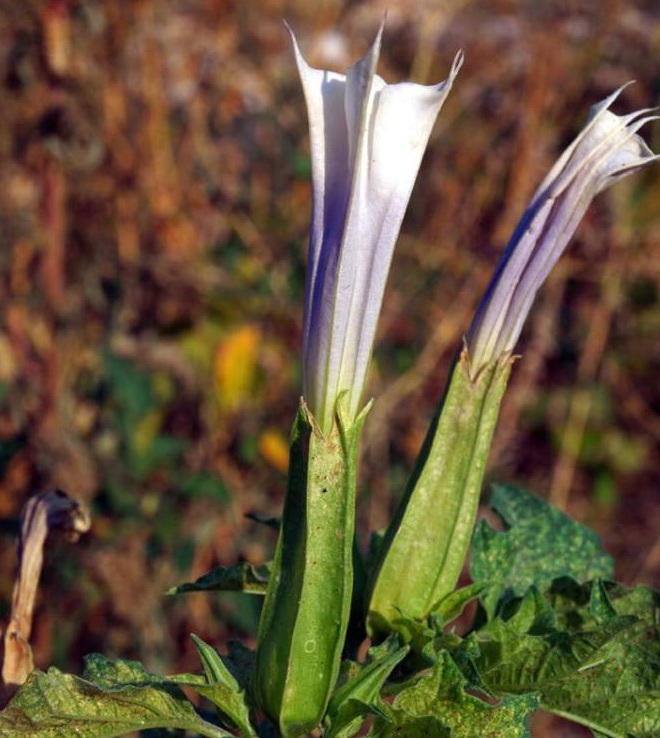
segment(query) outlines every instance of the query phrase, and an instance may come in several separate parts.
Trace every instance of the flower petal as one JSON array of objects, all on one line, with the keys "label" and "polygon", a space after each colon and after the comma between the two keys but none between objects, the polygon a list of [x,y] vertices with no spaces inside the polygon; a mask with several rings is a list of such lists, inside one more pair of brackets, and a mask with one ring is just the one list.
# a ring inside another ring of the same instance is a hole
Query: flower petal
[{"label": "flower petal", "polygon": [[623,87],[592,108],[586,127],[561,156],[539,187],[516,229],[488,287],[471,327],[467,339],[473,372],[477,372],[482,366],[513,350],[538,290],[563,252],[594,196],[615,182],[660,157],[655,155],[637,133],[640,127],[658,116],[648,116],[649,110],[641,110],[626,116],[617,116],[608,109],[621,92]]},{"label": "flower petal", "polygon": [[432,127],[462,63],[462,54],[457,55],[448,80],[430,87],[407,83],[388,85],[375,73],[382,33],[382,26],[369,52],[345,76],[309,68],[293,39],[297,62],[308,106],[314,195],[303,336],[304,397],[324,430],[331,428],[336,397],[347,391],[349,412],[353,418],[358,412],[394,246]]}]

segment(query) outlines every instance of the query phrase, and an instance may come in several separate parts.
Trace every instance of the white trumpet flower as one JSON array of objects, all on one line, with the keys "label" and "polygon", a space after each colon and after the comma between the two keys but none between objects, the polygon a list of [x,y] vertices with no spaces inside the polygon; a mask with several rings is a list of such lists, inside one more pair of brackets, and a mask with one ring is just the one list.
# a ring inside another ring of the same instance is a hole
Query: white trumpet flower
[{"label": "white trumpet flower", "polygon": [[616,115],[608,109],[621,92],[624,86],[593,107],[586,126],[559,159],[539,187],[516,229],[501,259],[473,321],[467,340],[472,375],[476,375],[483,366],[513,351],[538,290],[565,249],[593,198],[600,192],[627,175],[660,158],[652,152],[637,132],[644,124],[657,118],[648,108],[623,116]]},{"label": "white trumpet flower", "polygon": [[293,36],[294,51],[308,109],[313,188],[313,208],[305,298],[303,337],[303,398],[325,434],[332,428],[337,398],[345,392],[349,423],[358,413],[394,246],[430,133],[464,57],[458,53],[447,80],[433,87],[409,83],[388,85],[375,73],[383,27],[369,51],[346,75],[312,68],[306,63]]}]

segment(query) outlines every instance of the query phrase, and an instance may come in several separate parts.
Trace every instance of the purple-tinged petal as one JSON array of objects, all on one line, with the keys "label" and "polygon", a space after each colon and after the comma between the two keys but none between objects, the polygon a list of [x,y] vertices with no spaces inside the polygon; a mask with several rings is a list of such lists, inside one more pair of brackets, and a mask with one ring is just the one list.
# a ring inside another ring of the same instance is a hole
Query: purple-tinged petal
[{"label": "purple-tinged petal", "polygon": [[624,116],[617,116],[608,109],[622,91],[623,87],[593,107],[587,125],[559,159],[539,187],[516,229],[493,276],[468,333],[467,341],[473,374],[478,372],[486,364],[513,350],[538,290],[565,249],[594,196],[627,175],[660,158],[651,151],[637,132],[646,123],[657,118],[646,109]]},{"label": "purple-tinged petal", "polygon": [[369,52],[345,76],[311,68],[304,60],[294,39],[293,44],[309,112],[313,189],[313,207],[303,333],[303,392],[307,403],[324,431],[331,429],[337,396],[346,391],[350,417],[358,414],[393,250],[431,129],[462,63],[462,54],[457,56],[447,81],[431,87],[408,83],[388,85],[375,73],[383,30],[382,26]]}]

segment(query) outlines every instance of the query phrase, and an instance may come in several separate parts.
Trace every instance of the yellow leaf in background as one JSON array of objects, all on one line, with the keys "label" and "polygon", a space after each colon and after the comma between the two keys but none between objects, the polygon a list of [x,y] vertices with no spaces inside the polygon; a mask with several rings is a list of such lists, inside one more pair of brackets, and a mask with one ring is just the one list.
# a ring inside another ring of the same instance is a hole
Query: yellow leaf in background
[{"label": "yellow leaf in background", "polygon": [[287,473],[289,457],[289,446],[286,438],[278,429],[267,429],[260,435],[258,443],[259,452],[266,461],[272,466],[283,473]]},{"label": "yellow leaf in background", "polygon": [[215,361],[215,384],[217,397],[223,409],[235,410],[251,397],[253,392],[261,333],[258,327],[251,325],[244,325],[234,330],[223,338],[217,346]]}]

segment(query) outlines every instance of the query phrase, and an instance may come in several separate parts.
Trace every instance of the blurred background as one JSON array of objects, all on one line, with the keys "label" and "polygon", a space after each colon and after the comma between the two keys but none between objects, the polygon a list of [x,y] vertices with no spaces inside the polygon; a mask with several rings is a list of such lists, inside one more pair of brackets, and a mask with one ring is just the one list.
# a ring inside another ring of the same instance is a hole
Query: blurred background
[{"label": "blurred background", "polygon": [[[386,10],[387,24],[379,72],[389,81],[437,82],[445,78],[458,48],[468,58],[434,130],[398,244],[383,310],[368,392],[378,399],[365,429],[359,524],[364,543],[372,529],[387,525],[445,381],[447,369],[500,253],[538,182],[584,123],[589,107],[632,78],[614,109],[624,113],[660,102],[660,7],[655,0],[472,0],[130,0],[0,0],[0,617],[6,621],[13,583],[18,515],[28,496],[56,485],[90,506],[94,528],[75,546],[49,546],[35,621],[34,644],[37,665],[79,671],[84,652],[141,659],[152,671],[198,670],[190,631],[220,647],[232,635],[253,643],[260,603],[249,596],[163,596],[167,588],[239,559],[259,564],[273,555],[275,533],[245,517],[280,515],[287,462],[287,438],[300,390],[299,352],[310,196],[306,112],[282,18],[290,21],[311,64],[343,71],[366,51]],[[657,165],[608,190],[590,209],[570,249],[541,293],[519,346],[522,355],[503,406],[488,478],[523,485],[597,530],[615,559],[620,580],[660,586],[660,171]],[[660,152],[660,124],[642,131],[652,148]]]}]

